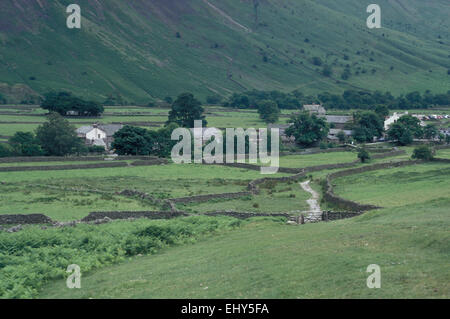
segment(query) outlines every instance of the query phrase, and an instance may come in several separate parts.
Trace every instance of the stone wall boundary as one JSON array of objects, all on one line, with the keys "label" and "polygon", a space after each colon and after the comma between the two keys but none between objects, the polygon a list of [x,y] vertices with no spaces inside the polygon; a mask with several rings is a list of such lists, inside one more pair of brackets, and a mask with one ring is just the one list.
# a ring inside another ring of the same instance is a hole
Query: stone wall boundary
[{"label": "stone wall boundary", "polygon": [[362,204],[349,200],[340,197],[334,194],[333,188],[332,181],[337,178],[356,174],[388,168],[392,168],[408,166],[418,164],[423,162],[421,161],[417,161],[409,160],[407,161],[384,163],[377,164],[350,169],[337,172],[327,175],[324,185],[324,193],[323,197],[326,201],[331,203],[335,206],[352,212],[372,210],[382,208],[374,205]]}]

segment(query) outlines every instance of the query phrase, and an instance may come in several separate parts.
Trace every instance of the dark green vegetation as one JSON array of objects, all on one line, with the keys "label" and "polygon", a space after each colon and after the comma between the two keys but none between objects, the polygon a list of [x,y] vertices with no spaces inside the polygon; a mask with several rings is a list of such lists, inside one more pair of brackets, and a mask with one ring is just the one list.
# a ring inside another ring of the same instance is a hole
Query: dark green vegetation
[{"label": "dark green vegetation", "polygon": [[434,156],[433,157],[433,152],[428,146],[424,145],[414,149],[412,156],[413,159],[423,160],[428,161],[432,160]]},{"label": "dark green vegetation", "polygon": [[279,120],[280,110],[276,102],[269,100],[263,100],[259,103],[258,108],[258,112],[261,118],[262,119],[267,123],[274,123],[278,121]]},{"label": "dark green vegetation", "polygon": [[410,115],[407,115],[400,118],[397,122],[392,125],[387,132],[387,135],[390,140],[395,141],[400,145],[408,145],[412,143],[414,138],[423,138],[424,132],[420,124],[420,120]]},{"label": "dark green vegetation", "polygon": [[297,144],[305,147],[312,146],[316,144],[325,138],[328,134],[329,130],[329,126],[327,122],[322,118],[317,117],[314,113],[311,115],[305,112],[303,112],[296,116],[293,116],[291,120],[293,124],[286,130],[286,135],[294,137]]},{"label": "dark green vegetation", "polygon": [[199,101],[190,93],[182,93],[173,103],[169,115],[167,123],[175,123],[181,127],[192,128],[194,127],[194,121],[201,120],[203,126],[207,126],[207,122],[203,114],[204,110],[200,101]]},{"label": "dark green vegetation", "polygon": [[29,226],[25,231],[15,234],[0,233],[0,274],[2,279],[0,283],[0,298],[29,298],[36,297],[38,291],[48,280],[61,278],[65,277],[65,270],[69,264],[76,263],[86,271],[105,266],[139,254],[153,254],[165,247],[185,243],[192,243],[208,234],[220,232],[239,226],[240,222],[231,218],[211,218],[199,216],[180,219],[173,221],[152,221],[142,220],[130,222],[116,222],[106,225],[78,225],[74,228],[70,227],[62,228],[44,229],[34,226]]},{"label": "dark green vegetation", "polygon": [[[282,1],[274,0],[260,1],[256,20],[253,3],[248,1],[190,0],[186,1],[166,0],[124,1],[120,0],[78,1],[82,9],[82,30],[67,29],[65,8],[70,3],[61,0],[29,3],[23,0],[12,1],[2,1],[0,8],[1,29],[0,72],[0,94],[10,102],[28,102],[36,100],[36,93],[42,94],[51,90],[68,90],[78,96],[103,102],[107,100],[120,104],[124,101],[148,104],[149,100],[173,97],[184,91],[193,92],[203,100],[212,95],[228,96],[232,92],[244,91],[254,89],[291,91],[298,88],[308,94],[326,91],[339,93],[346,89],[388,90],[397,95],[413,91],[443,93],[448,90],[448,82],[450,30],[448,19],[450,8],[447,0],[412,0],[405,4],[399,1],[380,0],[383,28],[369,30],[366,25],[366,3],[356,0],[341,2],[326,0]],[[324,66],[331,66],[333,74],[323,73]]]},{"label": "dark green vegetation", "polygon": [[371,157],[370,156],[369,152],[363,147],[362,147],[358,150],[358,154],[357,155],[361,162],[362,163],[364,163],[370,160]]},{"label": "dark green vegetation", "polygon": [[69,115],[84,116],[97,116],[101,115],[104,111],[104,107],[100,104],[96,102],[92,101],[86,101],[80,98],[74,96],[70,93],[66,92],[51,92],[46,94],[45,93],[45,98],[41,105],[42,108],[50,112],[54,112],[58,113],[63,116]]},{"label": "dark green vegetation", "polygon": [[66,119],[55,113],[51,113],[48,117],[48,121],[39,126],[36,131],[36,139],[41,147],[45,155],[62,156],[79,152],[83,147],[82,141],[77,136],[75,129]]},{"label": "dark green vegetation", "polygon": [[153,155],[161,157],[169,157],[172,149],[176,142],[171,140],[171,135],[174,129],[178,127],[176,123],[170,123],[169,125],[156,131],[151,131],[144,128],[129,126],[125,126],[114,134],[114,141],[111,146],[116,150],[117,154],[122,155]]}]

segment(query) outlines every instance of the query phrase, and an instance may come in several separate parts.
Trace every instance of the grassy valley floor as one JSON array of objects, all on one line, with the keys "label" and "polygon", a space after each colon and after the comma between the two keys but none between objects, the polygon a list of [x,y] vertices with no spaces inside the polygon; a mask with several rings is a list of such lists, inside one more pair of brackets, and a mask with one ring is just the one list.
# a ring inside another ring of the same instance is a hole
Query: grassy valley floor
[{"label": "grassy valley floor", "polygon": [[[448,229],[450,225],[450,198],[423,203],[374,211],[353,219],[327,223],[309,224],[302,226],[291,226],[267,220],[258,220],[247,223],[243,227],[193,245],[167,249],[156,255],[136,258],[121,264],[83,275],[81,289],[73,290],[67,289],[64,280],[53,282],[42,291],[40,298],[448,298],[450,294],[450,272],[448,266],[450,262],[450,244]],[[381,268],[381,289],[370,289],[366,287],[367,267],[371,264],[378,264]]]}]

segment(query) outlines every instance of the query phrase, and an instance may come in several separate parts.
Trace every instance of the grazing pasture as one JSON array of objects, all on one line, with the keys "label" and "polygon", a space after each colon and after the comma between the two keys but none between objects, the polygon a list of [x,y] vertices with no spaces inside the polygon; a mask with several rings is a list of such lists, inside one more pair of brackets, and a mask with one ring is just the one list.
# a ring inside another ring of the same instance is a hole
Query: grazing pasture
[{"label": "grazing pasture", "polygon": [[438,164],[430,163],[398,168],[388,169],[369,172],[338,178],[333,181],[335,193],[340,196],[345,198],[366,204],[371,204],[386,207],[397,207],[406,205],[409,203],[422,203],[430,200],[449,197],[450,183],[450,166],[447,164]]},{"label": "grazing pasture", "polygon": [[[450,278],[448,267],[450,260],[449,254],[450,200],[446,199],[434,200],[419,204],[413,202],[408,205],[370,212],[356,218],[328,223],[309,224],[301,226],[290,226],[270,220],[257,220],[246,223],[234,230],[198,242],[194,245],[174,247],[162,250],[159,254],[131,259],[116,265],[83,274],[82,289],[67,289],[64,280],[57,280],[44,287],[39,297],[46,298],[294,298],[450,298],[449,284]],[[381,268],[381,289],[367,289],[366,282],[368,274],[366,270],[369,264],[378,264]]]}]

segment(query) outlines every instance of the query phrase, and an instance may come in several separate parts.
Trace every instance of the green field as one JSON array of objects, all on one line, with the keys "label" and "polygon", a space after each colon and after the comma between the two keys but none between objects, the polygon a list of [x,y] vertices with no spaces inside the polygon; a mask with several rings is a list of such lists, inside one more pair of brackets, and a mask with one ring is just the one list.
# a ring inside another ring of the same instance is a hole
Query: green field
[{"label": "green field", "polygon": [[302,168],[310,166],[324,165],[328,164],[343,163],[352,162],[357,160],[357,154],[354,152],[332,152],[328,153],[322,153],[310,155],[292,155],[280,157],[280,167],[297,168]]},{"label": "green field", "polygon": [[450,158],[450,149],[442,149],[444,150],[439,150],[436,155],[437,157],[442,158],[448,158],[446,159]]},{"label": "green field", "polygon": [[[72,227],[42,229],[38,226],[29,226],[14,235],[0,231],[0,275],[5,279],[0,282],[0,297],[9,298],[316,298],[446,298],[450,296],[448,267],[450,252],[448,231],[450,200],[448,193],[450,169],[448,164],[429,163],[399,168],[385,169],[333,179],[336,194],[348,199],[384,207],[353,219],[297,226],[287,225],[283,218],[255,218],[245,221],[227,217],[194,216],[164,221],[118,221],[99,226],[82,224]],[[211,165],[187,165],[166,164],[153,166],[44,171],[0,172],[0,214],[21,214],[42,213],[57,221],[70,221],[82,218],[94,211],[159,211],[162,205],[148,199],[122,196],[117,193],[127,189],[148,193],[157,200],[199,195],[246,191],[248,182],[262,177],[259,171]],[[260,194],[225,200],[212,200],[202,203],[177,204],[177,208],[193,215],[216,211],[261,212],[267,213],[290,212],[292,216],[310,210],[307,201],[312,196],[298,185],[304,179],[288,182],[267,182],[260,185]],[[356,152],[332,152],[304,155],[292,155],[279,158],[281,166],[295,168],[356,161]],[[65,285],[65,267],[74,262],[82,267],[82,290],[68,290]],[[382,272],[382,289],[367,289],[366,284],[366,267],[371,264],[379,264]],[[331,169],[311,173],[312,187],[322,197],[321,184],[326,175],[343,169]],[[68,162],[2,163],[0,167],[40,166],[89,163],[72,161]],[[373,160],[368,164],[354,164],[355,167],[377,163],[409,159],[414,147],[405,147],[406,155]],[[332,205],[321,202],[321,209],[332,209]],[[446,157],[446,149],[438,151],[437,156]],[[280,173],[270,177],[289,176]]]},{"label": "green field", "polygon": [[[270,221],[257,221],[249,223],[238,229],[192,245],[166,249],[157,255],[136,258],[117,265],[83,275],[82,289],[76,290],[67,289],[63,280],[56,281],[43,289],[40,298],[294,298],[449,298],[450,292],[449,251],[450,199],[440,200],[371,212],[354,219],[330,223],[310,224],[302,227],[288,226]],[[378,264],[381,268],[381,289],[368,289],[366,285],[366,268],[371,264]]]},{"label": "green field", "polygon": [[257,195],[244,197],[239,199],[230,200],[230,199],[225,200],[209,201],[206,203],[193,203],[185,205],[177,205],[178,209],[191,211],[197,213],[220,211],[228,210],[242,212],[259,212],[268,213],[300,211],[306,211],[310,209],[305,200],[310,199],[310,194],[304,191],[296,181],[289,183],[267,183],[261,186],[261,192]]},{"label": "green field", "polygon": [[[165,199],[199,195],[245,191],[249,181],[260,177],[259,172],[229,168],[220,166],[183,165],[169,164],[168,165],[68,170],[10,172],[0,172],[0,203],[4,204],[0,208],[0,214],[17,214],[44,213],[53,219],[67,221],[81,218],[94,211],[152,211],[161,209],[151,202],[117,195],[115,193],[128,189],[148,193],[156,199]],[[303,202],[300,198],[290,204],[292,210],[296,210],[296,205]],[[20,166],[29,164],[39,167],[40,163],[22,163],[15,165]],[[1,164],[5,166],[16,166],[13,164]],[[296,190],[297,195],[303,191]],[[46,167],[46,162],[41,164]],[[289,192],[282,195],[288,196]],[[77,162],[82,164],[86,162]]]},{"label": "green field", "polygon": [[364,203],[376,205],[384,207],[396,207],[403,206],[409,203],[421,203],[429,201],[433,199],[445,198],[449,196],[450,182],[450,168],[448,164],[425,164],[421,165],[375,171],[344,177],[333,180],[333,184],[336,184],[335,193],[342,197]]}]

